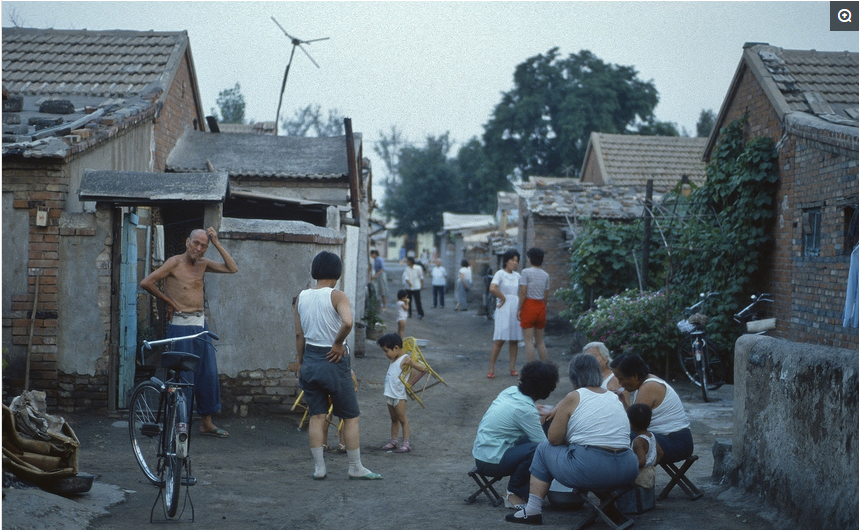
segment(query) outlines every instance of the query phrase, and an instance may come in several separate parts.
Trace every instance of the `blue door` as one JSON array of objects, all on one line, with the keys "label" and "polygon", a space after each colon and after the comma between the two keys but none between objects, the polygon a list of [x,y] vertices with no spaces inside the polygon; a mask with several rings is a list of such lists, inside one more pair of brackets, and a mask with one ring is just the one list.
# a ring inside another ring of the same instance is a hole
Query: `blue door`
[{"label": "blue door", "polygon": [[120,285],[120,333],[119,356],[118,395],[118,408],[123,409],[128,407],[127,402],[134,384],[137,349],[137,295],[138,287],[137,270],[138,256],[137,233],[138,217],[136,213],[128,212],[123,214],[121,245]]}]

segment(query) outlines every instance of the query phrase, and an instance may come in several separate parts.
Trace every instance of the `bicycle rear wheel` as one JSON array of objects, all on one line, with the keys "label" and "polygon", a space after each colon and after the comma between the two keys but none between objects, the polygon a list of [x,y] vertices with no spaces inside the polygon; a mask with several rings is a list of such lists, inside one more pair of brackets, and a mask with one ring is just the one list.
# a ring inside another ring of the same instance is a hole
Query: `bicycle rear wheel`
[{"label": "bicycle rear wheel", "polygon": [[[702,374],[705,374],[707,390],[715,390],[725,384],[728,368],[719,349],[713,345],[708,339],[704,338],[704,352],[707,357],[706,372],[695,363],[693,343],[696,337],[689,335],[682,340],[678,349],[678,360],[683,371],[692,383],[698,386],[702,386]],[[709,396],[704,396],[706,401]]]},{"label": "bicycle rear wheel", "polygon": [[727,374],[728,366],[721,351],[708,340],[705,345],[707,359],[706,370],[707,388],[710,390],[715,390],[726,384],[728,373]]},{"label": "bicycle rear wheel", "polygon": [[167,401],[165,427],[166,431],[164,439],[165,445],[165,453],[163,473],[164,477],[164,498],[168,517],[172,518],[177,514],[181,485],[181,477],[185,459],[179,457],[176,452],[176,425],[178,421],[178,413],[176,401],[176,392],[172,392]]},{"label": "bicycle rear wheel", "polygon": [[148,480],[157,486],[161,480],[157,475],[161,438],[162,425],[159,410],[161,403],[161,391],[155,384],[149,381],[144,381],[135,388],[129,407],[129,434],[133,452],[140,467]]},{"label": "bicycle rear wheel", "polygon": [[678,358],[680,366],[683,371],[692,383],[700,386],[700,382],[698,370],[695,362],[693,344],[695,339],[692,335],[688,335],[682,339],[678,351]]}]

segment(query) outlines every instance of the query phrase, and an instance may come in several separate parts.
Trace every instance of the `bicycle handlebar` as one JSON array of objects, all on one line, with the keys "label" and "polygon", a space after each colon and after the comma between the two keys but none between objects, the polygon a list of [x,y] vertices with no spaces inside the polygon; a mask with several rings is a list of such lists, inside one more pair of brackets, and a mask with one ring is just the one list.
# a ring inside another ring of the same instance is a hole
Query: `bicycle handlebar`
[{"label": "bicycle handlebar", "polygon": [[151,349],[153,345],[158,345],[179,342],[177,341],[196,339],[200,338],[203,336],[207,335],[216,340],[219,340],[219,336],[211,331],[206,330],[199,333],[191,335],[158,340],[154,341],[143,341],[142,349]]}]

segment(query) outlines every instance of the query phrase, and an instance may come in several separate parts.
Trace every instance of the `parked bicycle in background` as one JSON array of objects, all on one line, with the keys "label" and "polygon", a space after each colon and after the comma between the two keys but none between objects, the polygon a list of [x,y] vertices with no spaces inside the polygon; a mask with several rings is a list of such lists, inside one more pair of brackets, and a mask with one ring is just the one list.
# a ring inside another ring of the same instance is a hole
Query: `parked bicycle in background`
[{"label": "parked bicycle in background", "polygon": [[752,303],[738,313],[734,315],[734,320],[741,325],[744,333],[759,335],[776,328],[776,318],[766,318],[768,313],[771,309],[773,302],[772,294],[767,293],[760,294],[751,296]]},{"label": "parked bicycle in background", "polygon": [[720,388],[726,381],[728,365],[721,350],[706,335],[705,329],[709,318],[700,311],[708,299],[719,296],[718,291],[700,295],[701,300],[692,306],[685,308],[683,314],[684,318],[677,323],[678,328],[685,334],[678,349],[678,359],[684,372],[691,381],[701,388],[704,402],[710,402],[709,392]]},{"label": "parked bicycle in background", "polygon": [[[193,407],[193,384],[182,377],[181,372],[195,372],[200,360],[198,356],[190,353],[165,350],[161,357],[161,367],[167,370],[168,378],[163,382],[156,377],[141,382],[134,389],[129,407],[129,433],[133,452],[138,463],[148,480],[160,488],[151,512],[150,523],[159,499],[163,498],[167,519],[177,515],[182,486],[193,486],[197,481],[191,474],[190,448],[191,414]],[[153,346],[187,340],[217,340],[219,336],[209,331],[204,331],[197,334],[154,341],[144,341],[141,349],[146,350]],[[185,500],[190,506],[192,523],[194,519],[193,504],[186,488]]]}]

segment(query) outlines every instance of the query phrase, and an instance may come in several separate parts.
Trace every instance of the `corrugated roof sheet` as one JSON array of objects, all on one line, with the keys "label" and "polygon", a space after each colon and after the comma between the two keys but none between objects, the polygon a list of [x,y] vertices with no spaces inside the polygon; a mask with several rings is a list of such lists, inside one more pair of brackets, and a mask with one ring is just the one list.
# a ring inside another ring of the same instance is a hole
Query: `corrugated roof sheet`
[{"label": "corrugated roof sheet", "polygon": [[[306,137],[209,133],[187,129],[180,138],[168,157],[167,168],[173,172],[195,172],[208,171],[207,160],[218,171],[228,172],[230,176],[288,178],[335,179],[348,177],[347,153],[345,136],[329,137]],[[355,133],[356,153],[360,153],[361,133]]]},{"label": "corrugated roof sheet", "polygon": [[706,167],[703,161],[703,156],[708,138],[624,135],[593,132],[590,137],[589,144],[582,170],[582,176],[591,173],[588,169],[590,164],[596,164],[596,173],[602,177],[602,182],[594,183],[607,186],[645,186],[648,179],[653,179],[655,189],[667,190],[677,186],[684,174],[697,185],[702,185],[706,178]]},{"label": "corrugated roof sheet", "polygon": [[447,212],[443,212],[443,230],[448,231],[473,230],[490,228],[496,226],[495,218],[491,215],[481,214],[459,214]]}]

